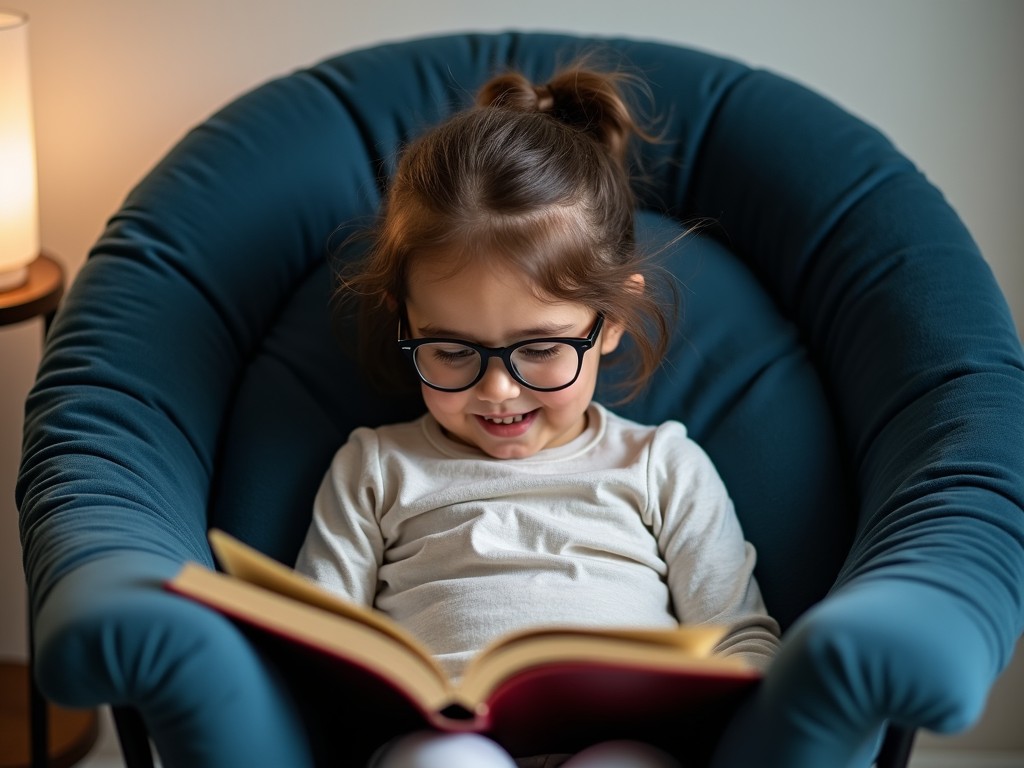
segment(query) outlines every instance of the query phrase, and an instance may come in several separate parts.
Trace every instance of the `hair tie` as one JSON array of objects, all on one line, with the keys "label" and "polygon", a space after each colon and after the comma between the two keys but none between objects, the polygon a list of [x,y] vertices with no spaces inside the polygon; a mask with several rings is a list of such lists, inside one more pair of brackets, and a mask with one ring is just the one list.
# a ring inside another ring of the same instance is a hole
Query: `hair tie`
[{"label": "hair tie", "polygon": [[545,112],[550,111],[554,105],[554,95],[548,85],[534,86],[534,91],[537,98],[537,107],[538,111]]}]

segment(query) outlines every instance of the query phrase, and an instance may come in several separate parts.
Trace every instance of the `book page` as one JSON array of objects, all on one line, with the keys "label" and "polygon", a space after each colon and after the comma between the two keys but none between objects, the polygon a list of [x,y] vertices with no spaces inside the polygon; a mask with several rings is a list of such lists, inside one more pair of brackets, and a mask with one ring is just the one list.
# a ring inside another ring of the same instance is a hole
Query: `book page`
[{"label": "book page", "polygon": [[420,654],[411,651],[407,645],[363,622],[347,618],[236,578],[216,572],[196,563],[186,563],[177,576],[166,583],[169,590],[194,599],[232,618],[311,649],[337,657],[371,672],[411,698],[426,716],[450,701],[450,684],[431,658],[426,664]]},{"label": "book page", "polygon": [[493,653],[504,646],[529,642],[534,638],[550,636],[600,640],[617,640],[649,646],[669,646],[693,657],[709,657],[714,648],[728,634],[728,628],[721,625],[701,624],[651,628],[637,627],[536,626],[510,633],[497,638],[480,651],[481,656]]},{"label": "book page", "polygon": [[470,662],[459,687],[459,701],[470,710],[478,709],[494,689],[517,672],[544,666],[593,664],[677,672],[690,670],[754,678],[759,674],[737,657],[712,656],[710,652],[727,630],[720,626],[700,625],[675,629],[583,628],[539,628],[500,638],[486,648]]},{"label": "book page", "polygon": [[440,678],[446,679],[445,673],[427,649],[408,631],[381,612],[369,607],[363,606],[326,591],[311,580],[224,532],[213,528],[207,535],[217,560],[226,572],[239,579],[302,602],[360,622],[405,644],[435,670]]}]

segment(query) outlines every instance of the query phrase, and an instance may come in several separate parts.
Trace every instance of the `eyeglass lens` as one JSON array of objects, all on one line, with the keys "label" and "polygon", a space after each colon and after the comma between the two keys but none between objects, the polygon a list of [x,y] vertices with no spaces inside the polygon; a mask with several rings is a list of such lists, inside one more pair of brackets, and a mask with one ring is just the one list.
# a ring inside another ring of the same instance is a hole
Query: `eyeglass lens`
[{"label": "eyeglass lens", "polygon": [[[516,375],[530,386],[542,389],[558,388],[571,383],[578,373],[580,361],[577,349],[571,345],[557,342],[542,342],[518,347],[511,353],[510,359]],[[440,342],[424,344],[416,348],[415,363],[422,378],[431,385],[446,389],[456,389],[467,386],[481,374],[482,358],[477,350],[459,343]]]}]

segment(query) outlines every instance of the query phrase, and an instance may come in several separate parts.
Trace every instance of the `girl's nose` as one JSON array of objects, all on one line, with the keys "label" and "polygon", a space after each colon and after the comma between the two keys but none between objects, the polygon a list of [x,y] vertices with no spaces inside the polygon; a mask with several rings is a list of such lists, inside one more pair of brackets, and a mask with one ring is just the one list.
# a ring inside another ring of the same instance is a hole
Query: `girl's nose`
[{"label": "girl's nose", "polygon": [[477,396],[482,400],[489,402],[501,402],[519,397],[520,391],[520,385],[511,375],[500,358],[494,357],[488,363],[488,367],[483,376],[476,386]]}]

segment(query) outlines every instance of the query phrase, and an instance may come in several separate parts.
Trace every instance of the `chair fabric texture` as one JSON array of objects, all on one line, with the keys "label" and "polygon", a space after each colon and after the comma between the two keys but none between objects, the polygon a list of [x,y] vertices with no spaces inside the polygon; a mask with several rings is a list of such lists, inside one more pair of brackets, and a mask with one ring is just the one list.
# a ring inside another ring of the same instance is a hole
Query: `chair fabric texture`
[{"label": "chair fabric texture", "polygon": [[[1008,661],[1024,623],[1024,360],[1007,304],[969,233],[940,193],[882,133],[801,84],[732,60],[663,43],[509,32],[411,40],[350,52],[267,83],[243,95],[197,126],[133,189],[96,244],[56,317],[27,407],[17,498],[32,614],[36,674],[47,697],[73,707],[107,703],[137,708],[166,767],[352,765],[376,726],[360,721],[358,696],[336,689],[312,702],[227,619],[161,589],[186,559],[213,564],[205,531],[219,525],[286,563],[294,559],[310,518],[313,494],[334,452],[353,428],[413,418],[424,410],[420,399],[397,399],[374,390],[355,370],[351,323],[332,324],[329,308],[335,273],[357,250],[345,236],[372,219],[404,142],[469,103],[480,84],[499,71],[516,68],[540,83],[579,53],[591,51],[647,80],[651,92],[638,102],[660,140],[638,148],[638,240],[677,280],[682,306],[669,358],[642,397],[612,409],[644,423],[680,419],[716,462],[759,557],[757,578],[785,633],[777,661],[720,740],[713,766],[869,766],[886,723],[955,732],[977,719],[994,678]],[[614,367],[598,398],[614,402]]]}]

